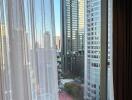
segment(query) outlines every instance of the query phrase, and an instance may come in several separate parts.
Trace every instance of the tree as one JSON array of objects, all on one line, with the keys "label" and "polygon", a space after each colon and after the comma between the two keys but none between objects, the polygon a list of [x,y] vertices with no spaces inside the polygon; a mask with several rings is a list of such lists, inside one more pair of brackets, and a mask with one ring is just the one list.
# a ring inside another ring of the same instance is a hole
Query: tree
[{"label": "tree", "polygon": [[83,95],[82,88],[79,84],[73,83],[66,83],[64,86],[64,90],[76,100],[82,100]]}]

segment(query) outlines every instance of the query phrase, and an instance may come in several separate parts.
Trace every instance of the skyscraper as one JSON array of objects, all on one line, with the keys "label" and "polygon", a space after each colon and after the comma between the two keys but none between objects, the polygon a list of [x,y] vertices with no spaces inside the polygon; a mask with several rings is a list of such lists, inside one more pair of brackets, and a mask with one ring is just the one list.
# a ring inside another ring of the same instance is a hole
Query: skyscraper
[{"label": "skyscraper", "polygon": [[59,52],[61,48],[60,49],[61,45],[61,40],[60,36],[56,36],[56,48]]},{"label": "skyscraper", "polygon": [[62,29],[61,27],[62,31],[62,51],[63,59],[62,57],[63,63],[64,71],[67,72],[71,71],[72,72],[74,68],[73,68],[75,65],[71,63],[74,62],[73,56],[78,55],[79,53],[83,55],[83,46],[84,42],[83,44],[84,28],[84,0],[61,0],[61,19],[62,17],[61,21]]},{"label": "skyscraper", "polygon": [[99,97],[100,80],[100,48],[101,46],[100,41],[101,25],[101,1],[99,0],[86,0],[85,7],[85,19],[86,23],[85,24],[85,82],[84,99],[87,100],[99,100],[100,96]]},{"label": "skyscraper", "polygon": [[[36,66],[37,66],[36,71],[38,72],[36,72],[38,76],[37,83],[35,85],[37,86],[37,90],[36,95],[37,93],[37,100],[58,100],[57,89],[57,71],[56,71],[57,69],[55,65],[57,65],[55,61],[56,59],[56,54],[55,45],[53,48],[51,45],[51,41],[52,37],[51,37],[49,32],[45,32],[44,35],[43,42],[44,40],[44,46],[43,48],[39,47],[36,48],[36,58],[37,56],[36,63],[37,61]],[[33,60],[32,61],[32,56],[31,57],[31,64]],[[51,74],[52,72],[54,75],[54,76]],[[32,50],[31,49],[31,54],[32,54]],[[35,100],[35,99],[36,98],[32,99]]]},{"label": "skyscraper", "polygon": [[[84,78],[85,82],[84,89],[84,99],[87,100],[99,100],[100,98],[100,72],[101,52],[101,0],[85,0],[85,76]],[[110,62],[111,54],[110,56],[111,42],[110,44],[111,36],[111,23],[109,23],[108,28],[109,37],[108,44],[108,69],[110,66]],[[109,8],[109,16],[111,16],[110,11],[111,8]],[[108,75],[110,76],[109,69],[108,71]],[[109,22],[111,21],[109,18]]]}]

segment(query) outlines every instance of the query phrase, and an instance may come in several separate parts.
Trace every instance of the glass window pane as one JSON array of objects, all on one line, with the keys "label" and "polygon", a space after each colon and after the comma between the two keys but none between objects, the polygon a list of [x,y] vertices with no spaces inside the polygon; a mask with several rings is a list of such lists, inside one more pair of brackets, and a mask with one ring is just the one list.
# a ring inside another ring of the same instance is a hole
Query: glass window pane
[{"label": "glass window pane", "polygon": [[1,89],[0,87],[1,93],[0,100],[58,100],[58,85],[56,56],[55,39],[54,13],[54,9],[53,0],[0,0],[0,83]]}]

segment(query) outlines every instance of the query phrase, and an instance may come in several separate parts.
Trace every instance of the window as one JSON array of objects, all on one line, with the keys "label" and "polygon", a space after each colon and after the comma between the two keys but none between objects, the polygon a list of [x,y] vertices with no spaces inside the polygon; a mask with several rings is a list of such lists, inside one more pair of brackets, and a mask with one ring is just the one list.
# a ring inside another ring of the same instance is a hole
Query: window
[{"label": "window", "polygon": [[54,23],[54,17],[53,0],[0,0],[0,77],[0,84],[2,87],[0,88],[2,95],[2,97],[0,94],[0,100],[43,100],[58,100],[58,86],[57,75],[56,54],[54,36],[55,38]]},{"label": "window", "polygon": [[[103,98],[103,100],[113,100],[112,65],[112,0],[106,1],[108,0],[0,0],[0,89],[1,91],[0,96],[0,100],[78,100],[99,100]],[[106,39],[108,34],[108,40]]]}]

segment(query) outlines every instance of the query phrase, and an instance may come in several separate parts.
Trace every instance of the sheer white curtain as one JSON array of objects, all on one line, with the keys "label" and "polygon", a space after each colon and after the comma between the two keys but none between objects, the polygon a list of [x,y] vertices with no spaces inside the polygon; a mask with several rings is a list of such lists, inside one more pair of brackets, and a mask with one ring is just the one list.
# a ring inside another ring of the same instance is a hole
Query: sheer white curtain
[{"label": "sheer white curtain", "polygon": [[55,38],[54,17],[54,13],[53,0],[0,0],[0,92],[0,100],[58,100],[58,96],[57,94],[58,90],[57,73],[56,56],[55,43]]}]

